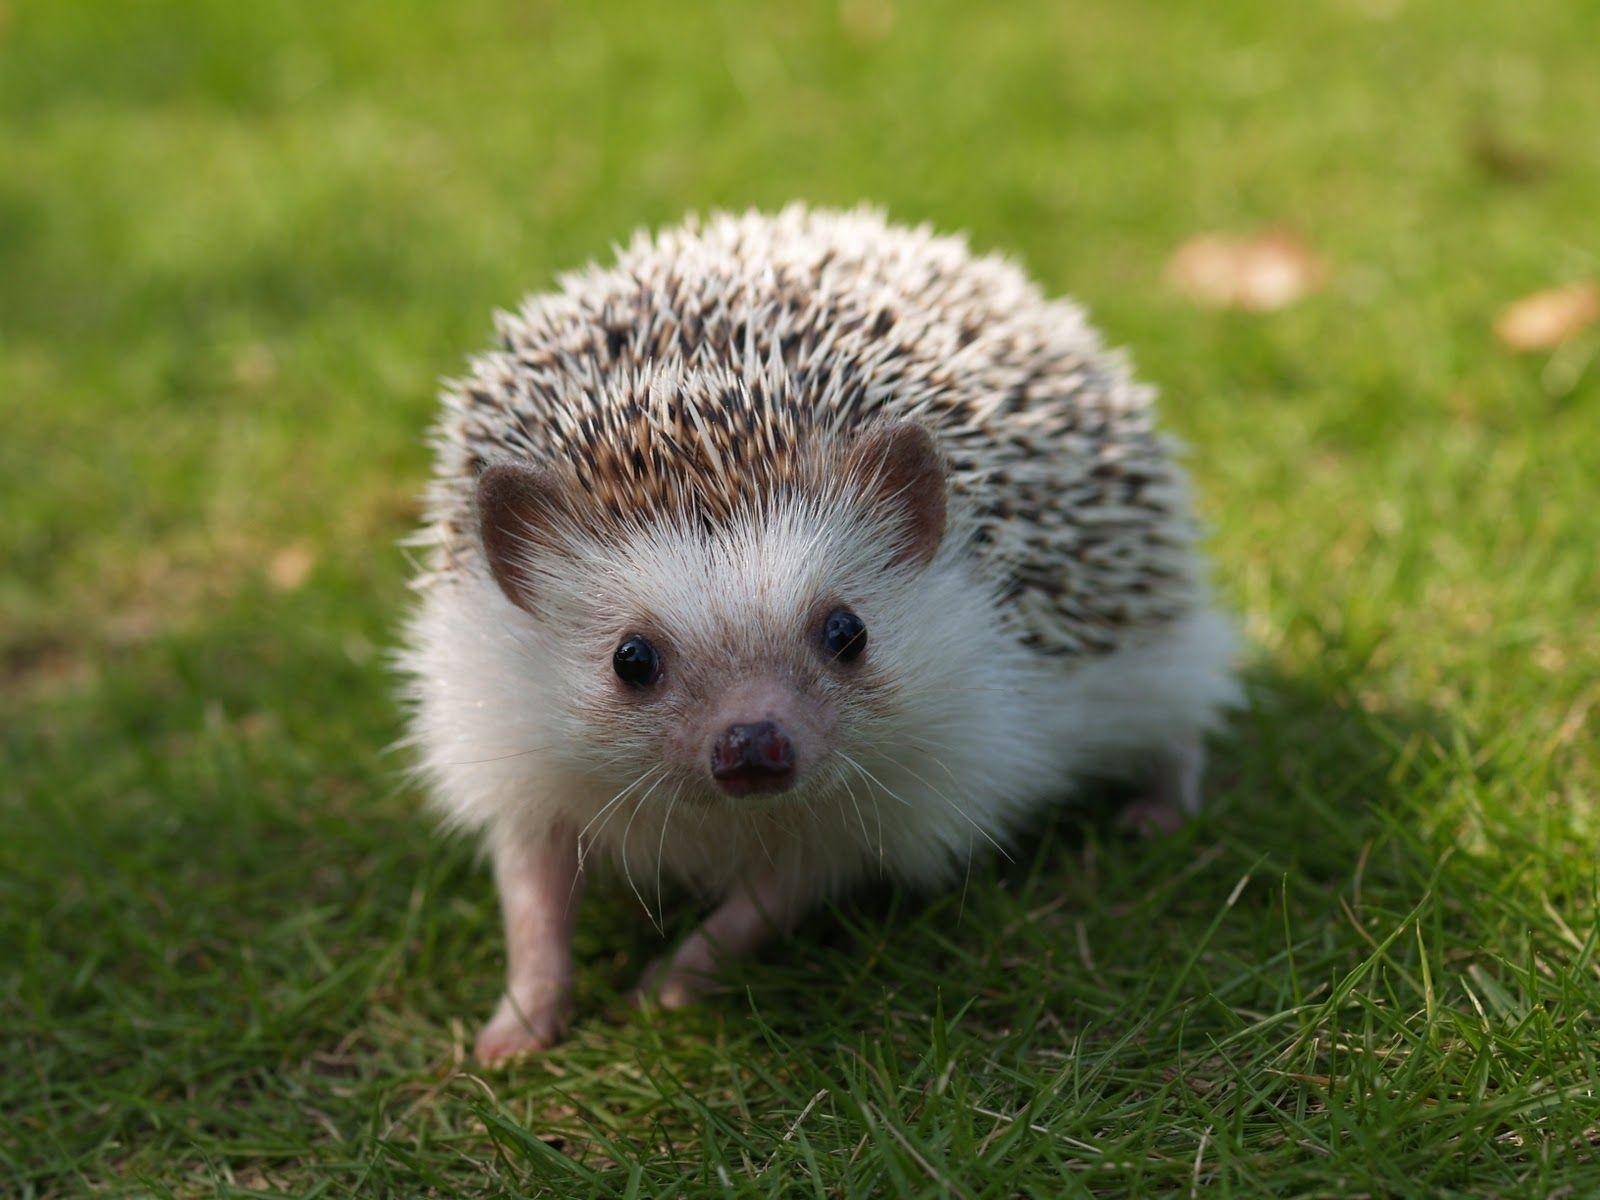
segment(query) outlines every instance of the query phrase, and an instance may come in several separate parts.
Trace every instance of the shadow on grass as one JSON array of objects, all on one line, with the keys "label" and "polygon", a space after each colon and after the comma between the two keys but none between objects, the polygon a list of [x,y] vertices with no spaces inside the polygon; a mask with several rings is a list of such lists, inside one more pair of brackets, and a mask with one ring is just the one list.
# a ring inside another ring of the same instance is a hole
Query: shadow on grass
[{"label": "shadow on grass", "polygon": [[[1093,1001],[1092,980],[1112,971],[1124,979],[1168,982],[1191,954],[1196,940],[1248,875],[1252,883],[1232,903],[1243,912],[1283,907],[1306,919],[1339,920],[1339,896],[1379,872],[1386,883],[1426,884],[1431,862],[1422,845],[1397,829],[1414,797],[1406,757],[1435,736],[1422,721],[1372,716],[1326,690],[1279,676],[1255,678],[1254,702],[1212,746],[1205,813],[1172,835],[1143,838],[1123,832],[1118,819],[1127,791],[1098,786],[1054,810],[1003,859],[979,840],[965,877],[930,895],[877,883],[805,922],[793,938],[766,951],[760,962],[735,971],[734,985],[778,1028],[809,1026],[821,1005],[850,1007],[852,998],[913,987],[938,990],[950,1006],[1003,995],[1016,972],[1046,972],[1061,981],[1062,1000]],[[613,961],[646,959],[662,949],[656,932],[626,921],[605,923]],[[1109,994],[1091,1007],[1134,1018],[1124,991],[1113,1008]],[[1072,1026],[1079,1003],[1053,1015]],[[680,913],[679,934],[694,923]]]}]

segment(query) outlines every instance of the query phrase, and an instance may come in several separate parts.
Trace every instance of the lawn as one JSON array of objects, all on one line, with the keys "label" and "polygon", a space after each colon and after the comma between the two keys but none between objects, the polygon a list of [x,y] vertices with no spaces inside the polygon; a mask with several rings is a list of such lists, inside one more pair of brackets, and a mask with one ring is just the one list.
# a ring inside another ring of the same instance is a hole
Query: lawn
[{"label": "lawn", "polygon": [[[1552,353],[1511,354],[1491,334],[1496,311],[1519,295],[1600,274],[1600,7],[1581,1],[1376,0],[705,5],[9,0],[0,13],[0,1194],[135,1195],[1572,1196],[1600,1195],[1600,334],[1592,327]],[[1190,444],[1223,594],[1247,630],[1251,704],[1215,746],[1207,814],[1169,839],[1128,840],[1097,797],[946,895],[864,894],[742,970],[729,997],[674,1017],[628,1011],[624,991],[661,940],[623,886],[600,887],[578,928],[582,1019],[567,1046],[506,1072],[479,1073],[465,1053],[501,982],[492,884],[468,845],[436,837],[404,770],[387,662],[407,600],[403,537],[416,517],[435,382],[488,340],[489,314],[641,226],[712,206],[775,206],[794,197],[841,205],[866,199],[1021,256],[1051,290],[1075,293],[1163,392],[1167,423]],[[1321,290],[1276,313],[1204,310],[1173,292],[1162,267],[1196,233],[1293,229],[1327,266]]]}]

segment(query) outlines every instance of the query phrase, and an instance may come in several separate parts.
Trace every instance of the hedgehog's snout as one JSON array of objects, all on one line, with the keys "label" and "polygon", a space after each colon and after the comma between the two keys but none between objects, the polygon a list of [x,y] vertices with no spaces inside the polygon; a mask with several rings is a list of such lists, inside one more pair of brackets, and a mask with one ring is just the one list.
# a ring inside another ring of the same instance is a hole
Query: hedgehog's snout
[{"label": "hedgehog's snout", "polygon": [[711,749],[710,766],[712,776],[723,789],[733,795],[780,792],[790,788],[796,777],[796,753],[793,741],[776,721],[767,720],[729,725],[715,740]]}]

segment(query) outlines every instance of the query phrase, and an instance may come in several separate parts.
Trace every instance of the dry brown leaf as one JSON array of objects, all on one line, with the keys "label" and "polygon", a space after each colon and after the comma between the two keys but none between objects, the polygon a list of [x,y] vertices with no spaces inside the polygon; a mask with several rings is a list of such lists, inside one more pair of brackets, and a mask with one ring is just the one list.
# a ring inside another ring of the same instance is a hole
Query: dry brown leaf
[{"label": "dry brown leaf", "polygon": [[1593,281],[1581,281],[1531,294],[1515,301],[1502,309],[1495,319],[1493,332],[1503,345],[1515,351],[1524,352],[1553,349],[1600,318],[1600,285]]},{"label": "dry brown leaf", "polygon": [[858,43],[875,43],[881,41],[891,32],[895,16],[893,6],[888,0],[843,0],[840,6],[840,20],[847,34]]},{"label": "dry brown leaf", "polygon": [[268,578],[274,587],[282,591],[294,591],[305,583],[316,563],[316,556],[310,547],[304,543],[294,543],[281,549],[273,556],[268,565]]},{"label": "dry brown leaf", "polygon": [[1289,306],[1320,286],[1325,273],[1322,264],[1297,235],[1280,229],[1242,236],[1201,234],[1184,243],[1172,256],[1166,272],[1169,283],[1195,303],[1206,307],[1231,308],[1257,312],[1273,311]]},{"label": "dry brown leaf", "polygon": [[260,388],[272,382],[277,373],[277,362],[270,348],[262,343],[253,343],[240,349],[233,358],[232,367],[234,381],[243,387]]}]

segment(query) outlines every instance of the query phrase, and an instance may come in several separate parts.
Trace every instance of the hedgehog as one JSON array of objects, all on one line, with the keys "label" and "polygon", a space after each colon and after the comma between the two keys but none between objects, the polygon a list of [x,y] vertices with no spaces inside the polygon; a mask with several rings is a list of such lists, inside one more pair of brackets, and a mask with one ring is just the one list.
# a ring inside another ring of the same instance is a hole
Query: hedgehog
[{"label": "hedgehog", "polygon": [[822,211],[795,205],[776,214],[719,214],[632,239],[610,265],[581,269],[497,320],[498,344],[445,387],[421,544],[426,549],[402,659],[417,765],[445,822],[478,835],[493,865],[509,957],[504,993],[475,1046],[488,1064],[557,1043],[572,1017],[572,931],[580,893],[594,861],[611,864],[653,918],[668,891],[705,905],[704,923],[644,972],[638,995],[670,1010],[713,991],[722,967],[788,930],[813,906],[877,875],[924,887],[955,877],[974,854],[1007,847],[1040,813],[1094,780],[1125,780],[1152,814],[1192,814],[1199,805],[1205,739],[1238,700],[1232,626],[1210,597],[1184,470],[1154,422],[1153,397],[1068,300],[1051,300],[1010,260],[972,253],[964,239],[896,225],[876,210]]}]

